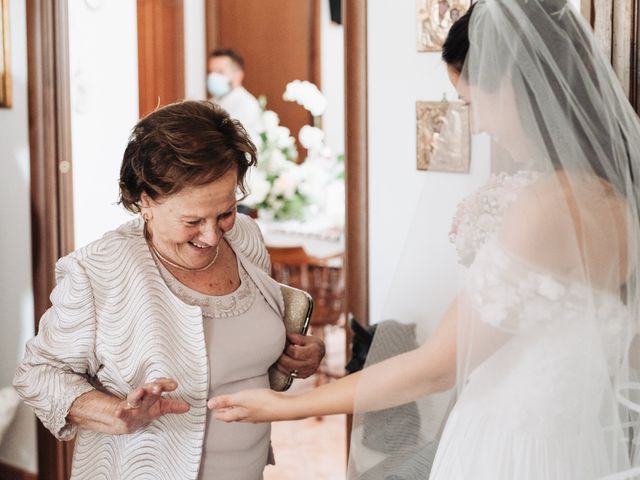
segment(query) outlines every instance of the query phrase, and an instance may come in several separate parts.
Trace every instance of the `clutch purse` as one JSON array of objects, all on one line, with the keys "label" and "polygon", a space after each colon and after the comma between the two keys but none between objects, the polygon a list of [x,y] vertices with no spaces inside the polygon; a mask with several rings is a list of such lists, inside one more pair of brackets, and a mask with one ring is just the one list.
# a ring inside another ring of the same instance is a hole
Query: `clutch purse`
[{"label": "clutch purse", "polygon": [[[309,327],[313,306],[313,300],[310,294],[302,290],[292,287],[286,285],[280,284],[281,291],[283,296],[285,309],[283,321],[287,333],[297,333],[305,335]],[[269,370],[269,380],[271,389],[277,391],[286,391],[291,385],[293,380],[292,376],[280,372],[274,364]]]}]

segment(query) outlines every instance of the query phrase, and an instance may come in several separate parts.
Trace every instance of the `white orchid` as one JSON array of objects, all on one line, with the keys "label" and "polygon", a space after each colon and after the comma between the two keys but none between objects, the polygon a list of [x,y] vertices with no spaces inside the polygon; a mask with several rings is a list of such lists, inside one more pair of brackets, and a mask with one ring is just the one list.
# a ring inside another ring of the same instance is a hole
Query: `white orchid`
[{"label": "white orchid", "polygon": [[318,204],[322,204],[324,200],[325,190],[326,184],[323,180],[323,176],[310,176],[306,174],[298,187],[299,191],[308,198],[313,203]]},{"label": "white orchid", "polygon": [[279,176],[275,180],[272,189],[273,194],[283,197],[285,199],[291,199],[295,196],[299,181],[299,175],[296,175],[298,169],[290,169]]},{"label": "white orchid", "polygon": [[320,90],[313,83],[306,81],[295,80],[287,84],[283,97],[284,100],[296,102],[307,110],[315,117],[321,116],[325,112],[327,104],[326,99]]},{"label": "white orchid", "polygon": [[326,194],[325,187],[326,189],[326,182],[321,181],[321,177],[319,178],[307,178],[301,182],[298,188],[301,193],[310,199],[311,202],[316,205],[320,205],[324,203],[325,198]]},{"label": "white orchid", "polygon": [[298,137],[301,145],[306,149],[310,151],[318,151],[324,147],[324,143],[325,133],[319,128],[308,125],[304,125],[300,130]]},{"label": "white orchid", "polygon": [[276,176],[294,164],[285,157],[281,150],[276,149],[271,152],[268,156],[263,156],[264,165],[263,166],[267,174],[272,176]]},{"label": "white orchid", "polygon": [[295,139],[291,135],[290,130],[286,127],[282,126],[278,126],[274,131],[274,142],[276,147],[282,149],[290,148],[293,145],[295,145]]},{"label": "white orchid", "polygon": [[278,114],[270,110],[265,110],[261,116],[261,125],[264,131],[271,132],[275,130],[279,125],[279,118]]},{"label": "white orchid", "polygon": [[247,174],[247,183],[250,193],[243,201],[243,203],[251,207],[255,207],[265,200],[271,189],[271,183],[268,181],[266,172],[256,168],[251,168]]}]

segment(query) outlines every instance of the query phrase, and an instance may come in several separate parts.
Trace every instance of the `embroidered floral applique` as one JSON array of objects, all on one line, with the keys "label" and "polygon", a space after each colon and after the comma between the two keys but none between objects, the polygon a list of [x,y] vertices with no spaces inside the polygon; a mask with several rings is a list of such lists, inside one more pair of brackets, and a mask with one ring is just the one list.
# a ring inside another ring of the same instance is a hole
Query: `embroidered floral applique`
[{"label": "embroidered floral applique", "polygon": [[240,263],[239,265],[239,271],[241,283],[237,290],[227,295],[219,296],[211,296],[200,293],[185,286],[181,283],[162,266],[160,270],[163,278],[172,292],[183,301],[191,305],[202,307],[203,316],[207,318],[227,318],[241,315],[250,309],[256,297],[257,288],[249,275]]},{"label": "embroidered floral applique", "polygon": [[[589,325],[595,325],[601,333],[606,352],[620,352],[616,345],[621,339],[622,329],[628,315],[626,308],[614,294],[597,291],[585,284],[538,271],[503,249],[496,239],[491,239],[478,253],[468,272],[466,285],[473,307],[483,322],[514,334],[523,334],[553,330],[582,331]],[[611,359],[610,366],[615,365],[615,359]]]},{"label": "embroidered floral applique", "polygon": [[468,267],[473,261],[477,252],[496,231],[502,223],[507,208],[513,204],[523,188],[533,183],[539,176],[539,172],[527,171],[520,171],[513,175],[504,172],[496,175],[492,175],[486,183],[473,194],[464,199],[458,207],[453,221],[450,233],[450,241],[455,245],[460,263]]}]

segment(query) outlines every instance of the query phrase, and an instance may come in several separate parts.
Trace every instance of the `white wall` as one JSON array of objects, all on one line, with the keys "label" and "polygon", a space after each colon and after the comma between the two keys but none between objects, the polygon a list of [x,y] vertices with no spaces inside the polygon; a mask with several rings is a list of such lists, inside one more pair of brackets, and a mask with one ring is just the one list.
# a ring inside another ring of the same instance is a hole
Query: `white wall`
[{"label": "white wall", "polygon": [[[24,343],[34,334],[34,318],[31,267],[30,194],[30,175],[28,130],[26,23],[25,0],[11,0],[10,5],[10,59],[13,78],[13,108],[0,110],[0,158],[3,164],[3,172],[0,176],[0,228],[3,233],[0,237],[0,303],[2,307],[0,321],[0,389],[10,385],[16,367],[24,352]],[[37,472],[36,435],[35,415],[22,404],[0,447],[0,462],[9,464],[31,472]]]},{"label": "white wall", "polygon": [[185,51],[185,99],[198,100],[207,98],[206,85],[206,58],[205,5],[204,0],[188,0],[184,2],[184,25],[185,39],[184,43]]},{"label": "white wall", "polygon": [[[369,162],[370,320],[373,324],[387,317],[409,322],[426,315],[433,325],[457,292],[457,275],[447,275],[456,264],[456,253],[448,238],[455,207],[478,176],[476,165],[470,175],[416,171],[416,100],[440,101],[445,93],[451,101],[458,97],[449,81],[439,53],[417,53],[416,48],[416,2],[390,2],[386,0],[371,0],[368,4],[368,81]],[[421,295],[403,305],[399,302],[390,303],[386,297],[391,285],[398,281],[394,276],[401,258],[411,258],[412,268],[401,273],[410,275],[410,283],[404,277],[402,282],[420,286]],[[411,231],[411,239],[420,234],[424,242],[407,246],[408,251],[404,251],[410,228],[417,213],[420,229]],[[422,209],[418,212],[413,212],[419,202]],[[410,309],[418,304],[419,309]]]},{"label": "white wall", "polygon": [[[119,168],[130,131],[139,118],[138,103],[138,77],[136,3],[129,0],[111,0],[97,3],[98,8],[90,9],[85,2],[75,1],[69,3],[73,167],[75,231],[76,246],[81,246],[99,237],[108,230],[115,228],[131,217],[117,204]],[[205,99],[206,65],[204,0],[187,0],[184,5],[185,57],[185,99]]]},{"label": "white wall", "polygon": [[138,119],[138,81],[136,3],[130,0],[111,0],[102,2],[95,2],[98,8],[92,9],[87,6],[87,2],[75,1],[69,2],[69,35],[71,80],[72,136],[75,232],[76,246],[81,246],[99,237],[106,231],[116,227],[130,217],[117,205],[119,168],[130,131]]},{"label": "white wall", "polygon": [[322,2],[321,21],[321,88],[328,101],[327,109],[323,117],[323,127],[325,131],[327,145],[336,153],[344,153],[344,110],[345,106],[344,87],[344,33],[343,26],[331,23],[329,1],[325,0]]}]

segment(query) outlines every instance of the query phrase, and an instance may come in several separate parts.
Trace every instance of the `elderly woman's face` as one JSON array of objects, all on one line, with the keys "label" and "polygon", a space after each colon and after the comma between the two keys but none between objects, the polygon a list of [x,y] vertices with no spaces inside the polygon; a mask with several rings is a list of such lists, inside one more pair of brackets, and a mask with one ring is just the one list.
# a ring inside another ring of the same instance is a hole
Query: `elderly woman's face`
[{"label": "elderly woman's face", "polygon": [[208,264],[216,254],[216,248],[225,233],[233,227],[236,216],[237,171],[234,167],[216,181],[198,187],[188,187],[173,195],[154,201],[145,194],[141,197],[141,208],[148,220],[147,225],[155,247],[170,260],[189,268],[199,268]]}]

